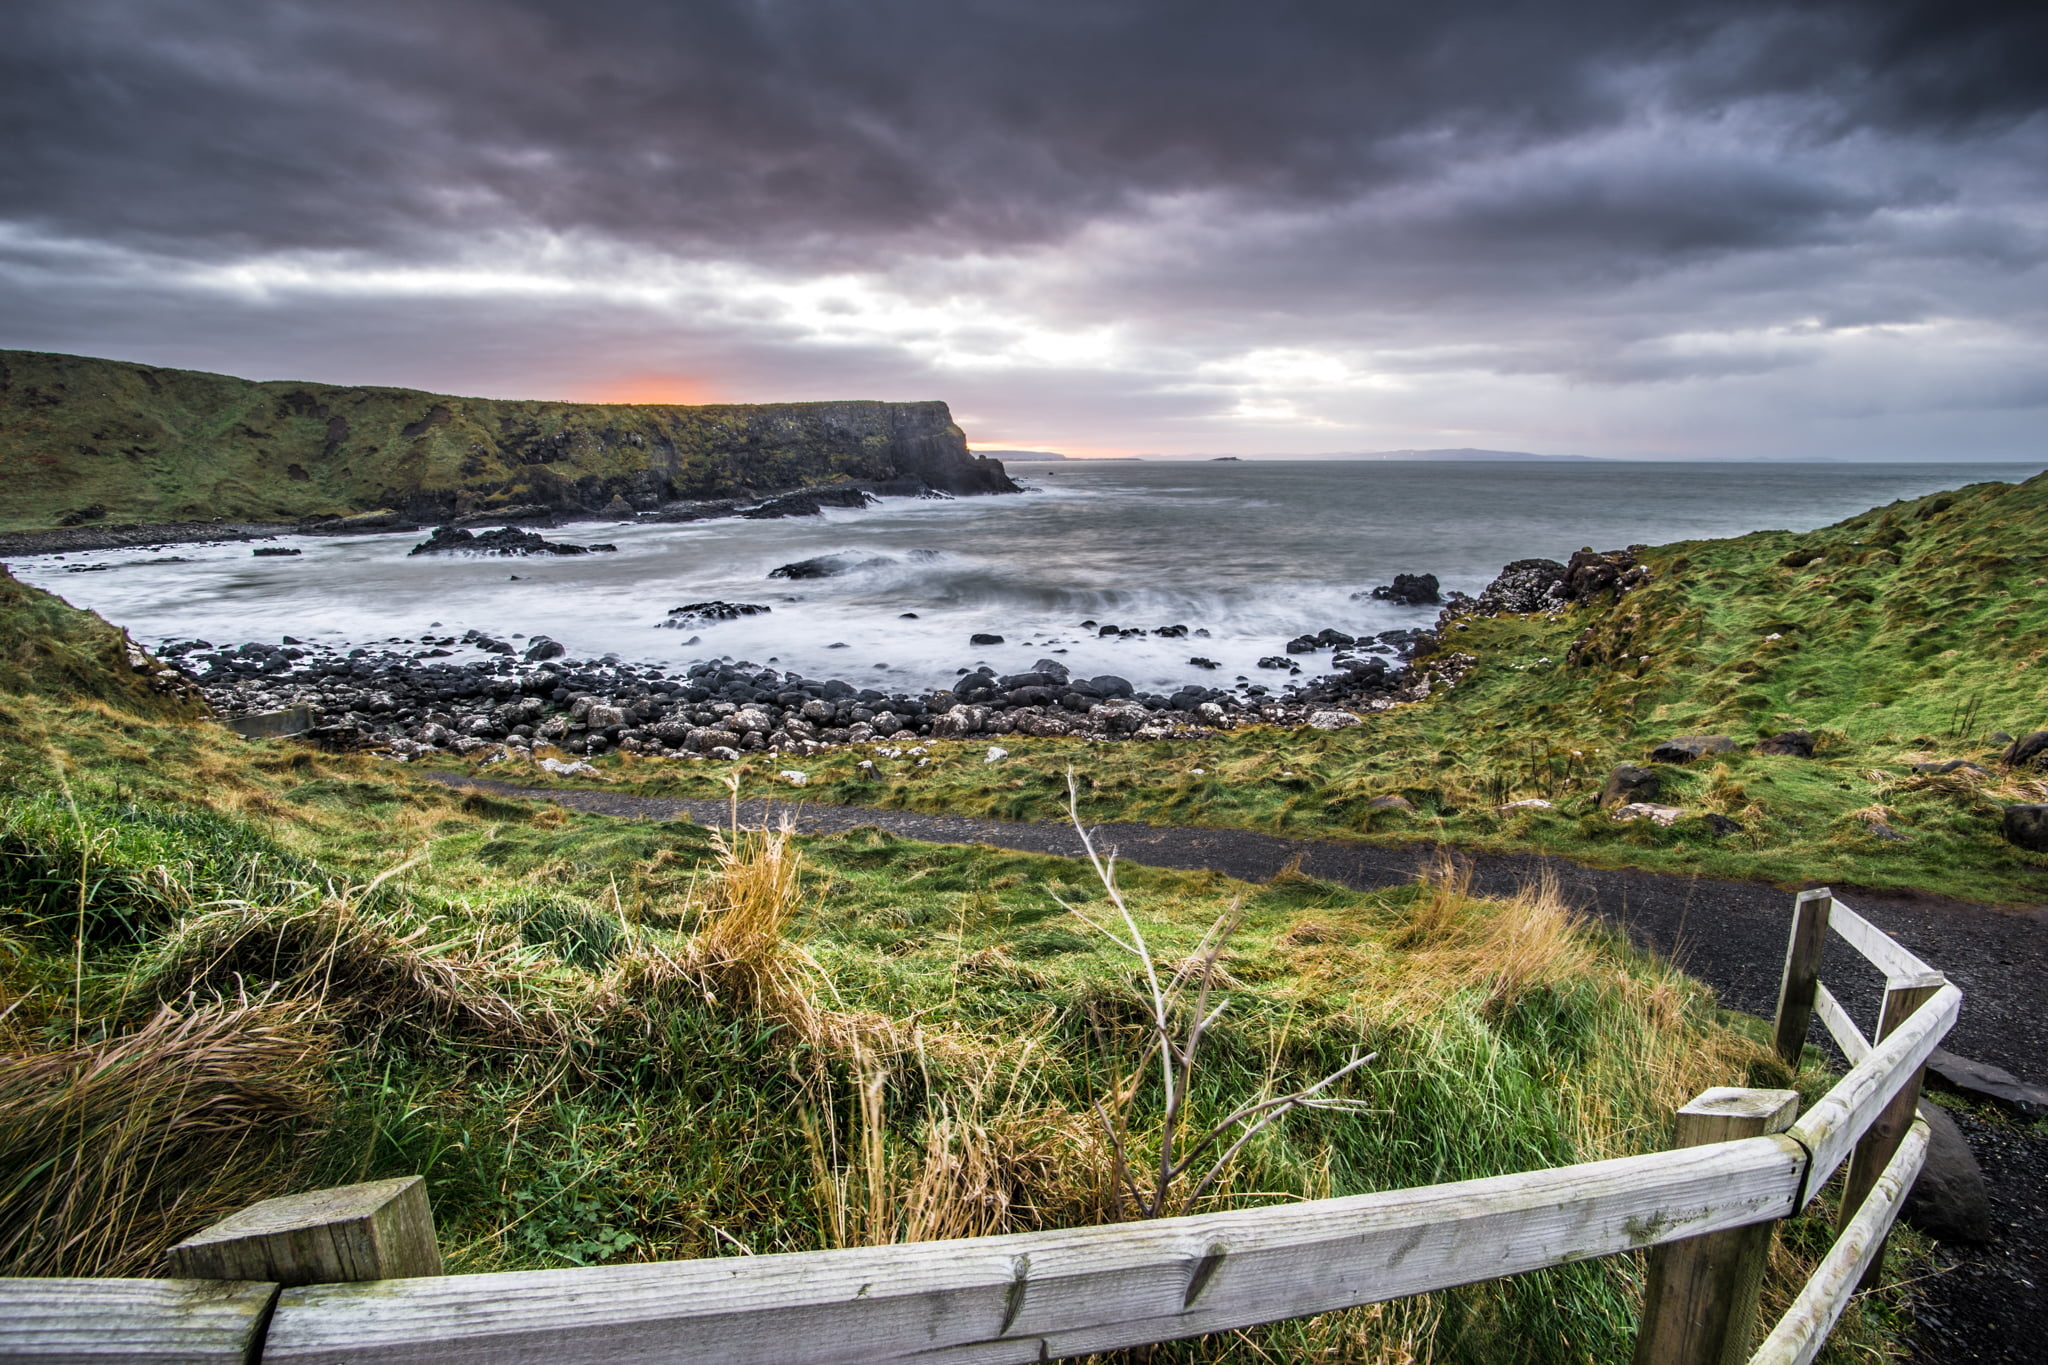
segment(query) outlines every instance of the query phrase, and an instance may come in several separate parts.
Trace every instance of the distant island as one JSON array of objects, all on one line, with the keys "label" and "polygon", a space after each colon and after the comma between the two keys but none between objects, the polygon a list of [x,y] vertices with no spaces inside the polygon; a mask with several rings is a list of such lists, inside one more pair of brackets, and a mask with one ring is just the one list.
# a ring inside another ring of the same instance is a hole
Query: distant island
[{"label": "distant island", "polygon": [[1231,455],[1212,457],[1211,462],[1241,462],[1242,457]]},{"label": "distant island", "polygon": [[1011,449],[977,449],[972,452],[977,455],[1007,461],[1063,461],[1070,458],[1057,452]]}]

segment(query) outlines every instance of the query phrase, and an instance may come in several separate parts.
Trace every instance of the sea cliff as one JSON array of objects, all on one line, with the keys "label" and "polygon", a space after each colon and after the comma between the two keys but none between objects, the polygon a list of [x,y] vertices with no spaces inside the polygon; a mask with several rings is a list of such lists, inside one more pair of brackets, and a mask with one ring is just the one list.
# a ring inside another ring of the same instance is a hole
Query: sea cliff
[{"label": "sea cliff", "polygon": [[1017,492],[998,461],[971,455],[944,402],[849,401],[750,405],[613,405],[465,398],[405,389],[270,382],[54,353],[0,350],[0,529],[21,530],[69,525],[221,519],[280,522],[388,511],[422,522],[524,507],[565,517],[655,510],[675,501],[747,498],[835,482],[957,494]]}]

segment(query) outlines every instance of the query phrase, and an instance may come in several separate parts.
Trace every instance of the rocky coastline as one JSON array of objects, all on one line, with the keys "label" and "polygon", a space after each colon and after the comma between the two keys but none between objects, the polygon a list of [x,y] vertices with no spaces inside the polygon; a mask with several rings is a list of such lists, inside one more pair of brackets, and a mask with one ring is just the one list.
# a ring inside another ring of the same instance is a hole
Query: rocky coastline
[{"label": "rocky coastline", "polygon": [[[1170,694],[1140,691],[1120,675],[1081,677],[1050,657],[1012,675],[962,666],[950,687],[892,692],[839,678],[815,678],[725,657],[674,668],[626,663],[616,655],[578,660],[547,636],[426,635],[339,650],[286,639],[280,644],[179,641],[158,652],[232,722],[271,716],[254,730],[303,733],[328,744],[409,759],[442,752],[475,758],[552,748],[581,758],[615,751],[653,757],[731,761],[753,752],[807,755],[838,746],[1023,735],[1097,740],[1192,738],[1249,724],[1346,729],[1370,714],[1453,685],[1474,660],[1444,644],[1467,618],[1504,612],[1555,611],[1598,595],[1625,592],[1648,579],[1632,549],[1580,553],[1569,561],[1517,560],[1476,597],[1452,592],[1431,630],[1393,630],[1362,639],[1332,628],[1298,637],[1260,664],[1278,673],[1272,684],[1243,680],[1228,689],[1189,682]],[[706,602],[675,608],[668,624],[685,628],[768,611],[754,604]],[[1104,633],[1189,637],[1185,624],[1143,630],[1089,622],[1080,627]],[[1307,676],[1301,661],[1327,650],[1329,669]],[[1423,597],[1423,576],[1401,576],[1404,596]]]}]

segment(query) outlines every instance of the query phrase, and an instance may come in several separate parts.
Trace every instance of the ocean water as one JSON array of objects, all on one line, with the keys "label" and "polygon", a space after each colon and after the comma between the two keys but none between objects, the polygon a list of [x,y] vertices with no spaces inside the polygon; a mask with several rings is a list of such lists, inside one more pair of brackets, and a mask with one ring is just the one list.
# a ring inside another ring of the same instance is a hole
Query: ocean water
[{"label": "ocean water", "polygon": [[[618,553],[558,558],[408,557],[422,534],[285,539],[301,556],[254,559],[247,544],[130,549],[16,560],[16,574],[127,627],[145,644],[198,637],[220,644],[284,636],[351,645],[473,628],[503,637],[549,634],[580,656],[681,664],[722,656],[891,689],[936,685],[981,662],[1007,673],[1054,655],[1080,674],[1119,673],[1145,688],[1263,676],[1254,663],[1297,634],[1333,626],[1354,635],[1429,624],[1437,609],[1397,607],[1357,596],[1401,573],[1436,573],[1444,588],[1477,592],[1508,560],[1624,545],[1819,527],[1878,504],[1990,479],[2017,481],[2040,465],[1541,463],[1437,464],[1366,461],[1016,463],[1011,471],[1031,492],[951,501],[892,499],[865,511],[835,510],[820,518],[650,526],[590,523],[546,533],[554,540],[616,543]],[[768,605],[770,614],[688,630],[659,628],[669,608],[708,599]],[[835,552],[874,563],[840,578],[789,582],[766,577],[778,565]],[[1101,639],[1083,620],[1126,627],[1189,626],[1191,639]],[[1003,645],[970,646],[975,632],[1003,635]],[[1195,655],[1221,663],[1213,672],[1190,664]]]}]

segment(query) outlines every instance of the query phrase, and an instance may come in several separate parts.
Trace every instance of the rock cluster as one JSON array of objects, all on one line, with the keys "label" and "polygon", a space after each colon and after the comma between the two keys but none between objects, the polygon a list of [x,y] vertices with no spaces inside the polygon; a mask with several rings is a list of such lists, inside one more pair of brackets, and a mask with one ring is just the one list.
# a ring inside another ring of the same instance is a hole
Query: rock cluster
[{"label": "rock cluster", "polygon": [[617,551],[613,544],[582,545],[548,541],[538,533],[508,526],[482,533],[450,525],[436,527],[427,540],[415,547],[409,554],[462,553],[485,555],[516,556],[544,554],[561,556]]},{"label": "rock cluster", "polygon": [[[313,737],[344,747],[376,747],[401,758],[441,749],[461,753],[552,745],[572,754],[627,753],[723,759],[758,751],[812,752],[833,745],[1024,734],[1113,740],[1184,737],[1246,723],[1340,727],[1342,708],[1377,709],[1427,694],[1431,683],[1379,657],[1275,696],[1262,686],[1241,686],[1237,693],[1190,682],[1169,695],[1139,692],[1129,680],[1112,675],[1082,678],[1050,658],[1021,673],[1001,675],[986,667],[962,670],[952,686],[926,693],[889,692],[841,680],[812,679],[744,662],[708,661],[680,670],[568,658],[561,643],[536,635],[522,651],[512,642],[471,630],[461,637],[429,635],[341,652],[291,642],[217,647],[206,641],[185,641],[160,651],[199,684],[214,708],[231,717],[304,706],[313,715]],[[703,603],[679,611],[740,610],[748,604]],[[489,657],[464,663],[453,656],[462,645]],[[1439,677],[1454,676],[1461,656],[1436,664]]]}]

